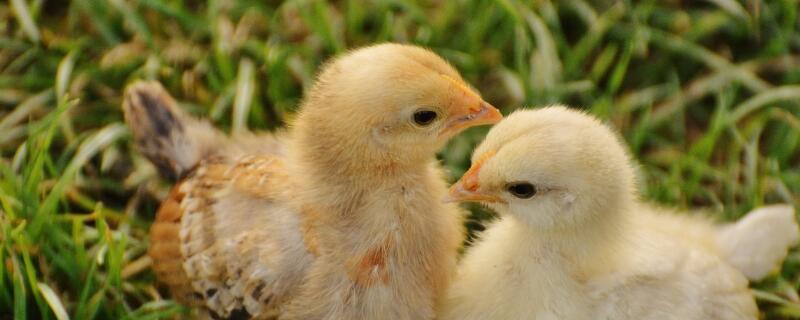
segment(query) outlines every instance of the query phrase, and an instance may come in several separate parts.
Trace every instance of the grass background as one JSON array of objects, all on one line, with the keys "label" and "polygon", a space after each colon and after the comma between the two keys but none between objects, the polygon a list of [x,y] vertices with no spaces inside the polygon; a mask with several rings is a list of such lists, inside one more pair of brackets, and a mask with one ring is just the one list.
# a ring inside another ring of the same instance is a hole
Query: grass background
[{"label": "grass background", "polygon": [[[146,256],[147,230],[155,209],[170,185],[156,178],[154,169],[134,150],[120,111],[122,89],[134,79],[157,79],[192,112],[209,118],[227,130],[246,127],[264,130],[275,129],[291,119],[301,95],[322,61],[349,48],[382,41],[408,42],[428,46],[452,62],[487,99],[507,113],[519,107],[563,103],[581,107],[619,127],[642,166],[645,198],[677,208],[707,209],[725,220],[735,219],[755,207],[770,203],[800,203],[800,28],[797,0],[621,1],[411,1],[289,1],[83,0],[77,1],[11,0],[0,3],[0,254],[0,319],[159,319],[187,313],[157,289]],[[753,286],[766,319],[800,318],[800,252],[793,250],[779,274]],[[487,128],[477,128],[457,137],[440,156],[455,178],[466,169],[472,147],[480,141]],[[470,227],[477,230],[488,214],[475,207]]]}]

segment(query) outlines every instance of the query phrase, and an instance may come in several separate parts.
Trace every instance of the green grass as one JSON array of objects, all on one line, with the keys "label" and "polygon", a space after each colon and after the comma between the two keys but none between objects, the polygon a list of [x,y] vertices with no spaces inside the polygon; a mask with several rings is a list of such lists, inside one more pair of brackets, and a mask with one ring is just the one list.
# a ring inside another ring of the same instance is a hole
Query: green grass
[{"label": "green grass", "polygon": [[[233,1],[135,0],[87,0],[75,1],[9,0],[0,5],[0,319],[159,319],[187,312],[158,291],[146,260],[147,230],[158,202],[170,187],[156,178],[154,169],[134,150],[120,112],[120,96],[125,85],[135,79],[158,79],[194,113],[208,117],[227,130],[278,128],[291,118],[304,88],[308,87],[321,61],[348,48],[384,41],[408,42],[428,46],[452,62],[489,100],[507,113],[519,107],[564,103],[584,108],[618,127],[641,163],[645,198],[679,208],[707,209],[725,220],[734,219],[760,205],[779,202],[800,205],[800,27],[797,0],[759,1],[625,1],[603,5],[580,0],[523,5],[522,1],[444,1],[440,4],[407,0],[371,1],[291,1],[281,4],[256,0]],[[800,318],[800,251],[792,251],[779,274],[753,286],[766,319]],[[473,129],[455,139],[440,156],[456,178],[468,167],[470,151],[487,129]],[[469,225],[476,230],[488,214],[476,208]]]}]

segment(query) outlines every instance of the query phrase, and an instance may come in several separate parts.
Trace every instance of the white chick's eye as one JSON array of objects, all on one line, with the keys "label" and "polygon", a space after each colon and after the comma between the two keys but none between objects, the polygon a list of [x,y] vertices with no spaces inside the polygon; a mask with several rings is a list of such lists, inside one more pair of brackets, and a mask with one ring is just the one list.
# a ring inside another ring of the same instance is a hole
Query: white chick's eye
[{"label": "white chick's eye", "polygon": [[415,111],[412,117],[414,123],[420,126],[427,126],[431,124],[435,121],[438,116],[437,112],[429,109],[420,109]]},{"label": "white chick's eye", "polygon": [[526,199],[530,198],[535,195],[537,191],[536,187],[532,184],[527,182],[516,182],[507,184],[505,189],[511,194],[516,197],[522,199]]}]

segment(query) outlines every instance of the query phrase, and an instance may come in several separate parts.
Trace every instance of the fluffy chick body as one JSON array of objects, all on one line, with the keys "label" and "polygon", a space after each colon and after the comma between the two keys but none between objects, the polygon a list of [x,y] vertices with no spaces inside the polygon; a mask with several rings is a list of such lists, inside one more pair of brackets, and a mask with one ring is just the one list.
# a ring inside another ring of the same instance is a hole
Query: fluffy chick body
[{"label": "fluffy chick body", "polygon": [[[435,304],[451,280],[457,250],[462,239],[461,208],[440,201],[446,192],[441,170],[433,155],[450,137],[466,127],[499,121],[500,114],[466,86],[456,71],[434,53],[412,46],[385,44],[357,50],[328,64],[307,96],[294,123],[284,139],[258,135],[244,140],[227,138],[209,126],[178,111],[167,94],[146,85],[134,85],[127,91],[126,115],[142,152],[163,170],[183,177],[160,208],[151,232],[151,254],[157,276],[169,286],[177,300],[203,308],[212,318],[351,319],[432,319]],[[421,125],[410,124],[420,108],[437,113],[438,117]],[[263,138],[270,146],[255,147],[249,142]]]},{"label": "fluffy chick body", "polygon": [[[598,121],[585,114],[562,107],[550,107],[542,109],[516,112],[492,129],[484,142],[476,149],[472,168],[450,191],[454,200],[482,201],[501,214],[500,220],[489,227],[462,260],[456,281],[449,292],[441,319],[756,319],[758,312],[746,278],[725,260],[726,256],[718,241],[718,228],[707,220],[681,216],[639,202],[635,186],[632,162],[614,133]],[[519,184],[531,184],[535,192],[520,195]]]}]

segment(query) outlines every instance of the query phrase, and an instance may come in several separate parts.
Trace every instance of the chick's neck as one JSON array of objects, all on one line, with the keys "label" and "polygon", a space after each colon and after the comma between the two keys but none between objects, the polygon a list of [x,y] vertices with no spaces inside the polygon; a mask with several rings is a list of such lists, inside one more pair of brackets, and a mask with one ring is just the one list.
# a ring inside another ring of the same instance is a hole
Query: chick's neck
[{"label": "chick's neck", "polygon": [[557,260],[549,263],[564,263],[565,272],[592,273],[595,268],[613,266],[619,254],[626,250],[626,240],[625,235],[630,226],[630,210],[623,200],[619,205],[594,208],[595,212],[588,219],[572,225],[548,229],[538,228],[522,223],[518,223],[519,232],[524,239],[523,243],[529,244],[523,253],[547,259],[547,257]]},{"label": "chick's neck", "polygon": [[[421,188],[427,184],[423,182],[436,177],[430,165],[434,158],[433,154],[425,156],[408,152],[401,155],[394,149],[383,146],[374,142],[369,130],[356,126],[349,128],[337,128],[331,124],[318,121],[311,121],[312,117],[299,119],[289,143],[288,161],[294,168],[293,173],[300,177],[307,197],[327,207],[340,207],[344,205],[351,207],[355,198],[370,194],[376,190],[382,190],[394,188],[405,190],[417,186]],[[408,183],[414,181],[421,182],[414,184]]]}]

